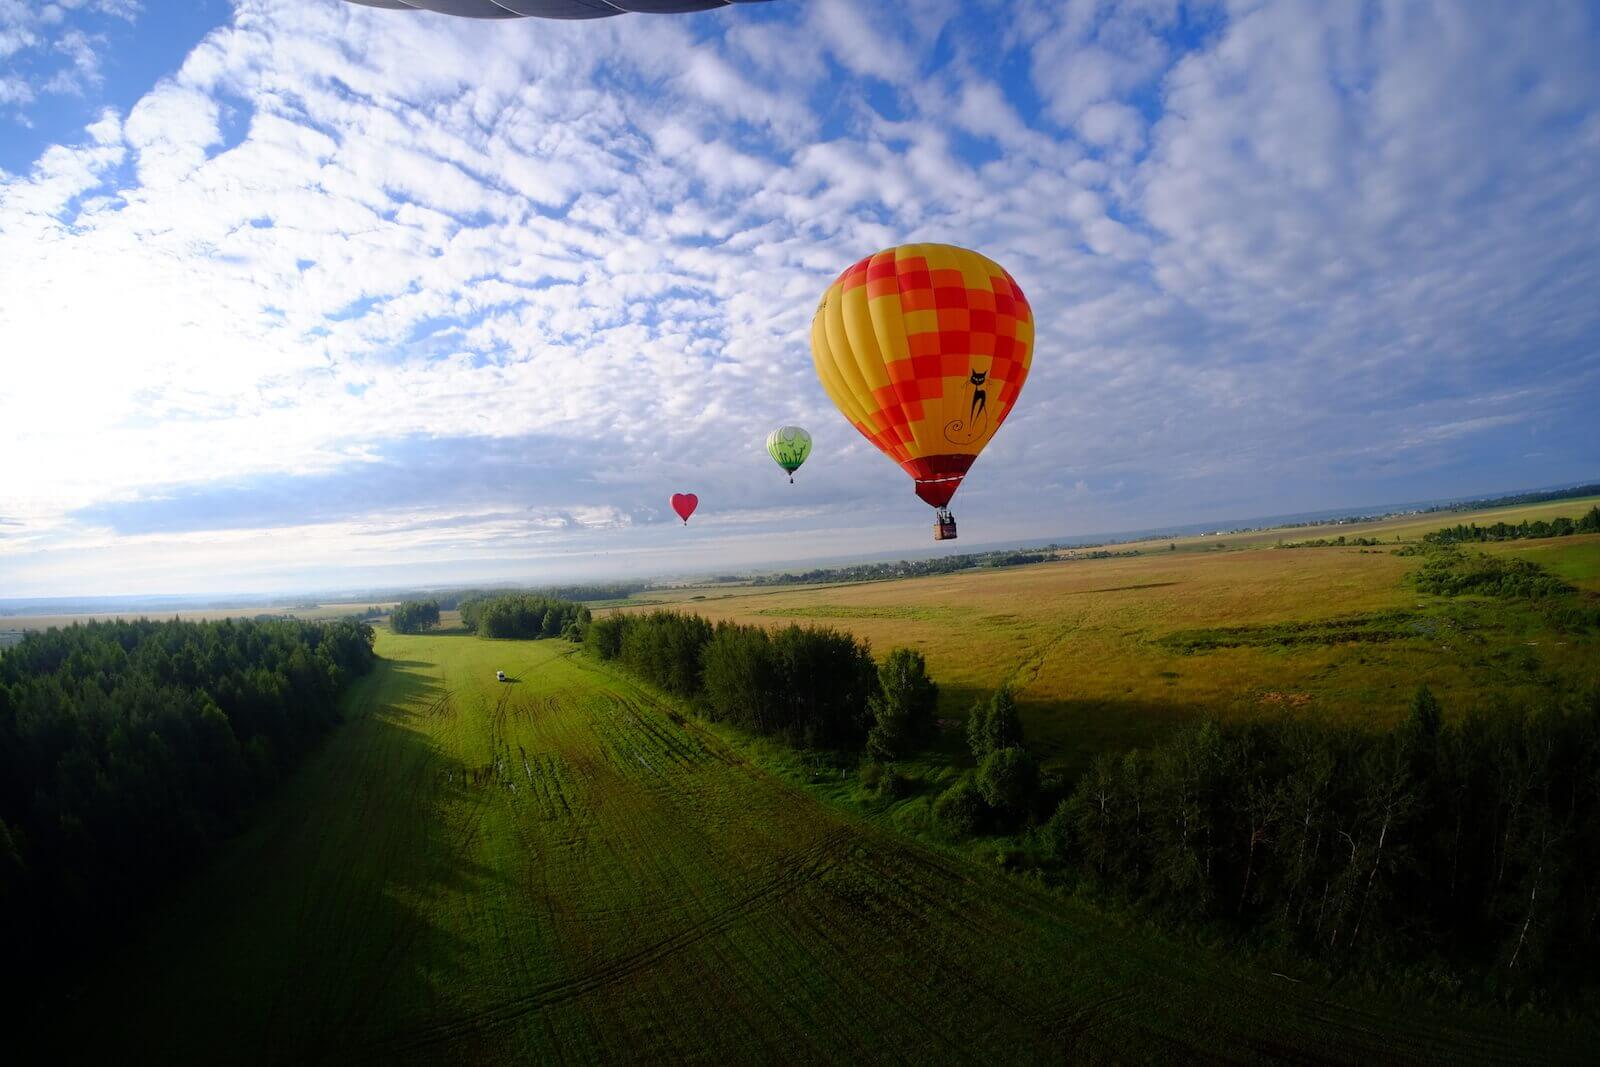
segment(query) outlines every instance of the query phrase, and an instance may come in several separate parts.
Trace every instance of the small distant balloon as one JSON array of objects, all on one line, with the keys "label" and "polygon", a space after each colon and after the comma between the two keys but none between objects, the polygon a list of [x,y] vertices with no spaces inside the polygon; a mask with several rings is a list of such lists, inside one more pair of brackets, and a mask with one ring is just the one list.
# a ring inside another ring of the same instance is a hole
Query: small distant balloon
[{"label": "small distant balloon", "polygon": [[683,494],[681,493],[671,496],[671,505],[673,509],[683,521],[685,525],[698,506],[698,496],[692,493]]},{"label": "small distant balloon", "polygon": [[549,19],[576,20],[603,18],[631,12],[661,14],[673,14],[704,11],[739,3],[765,2],[765,0],[348,0],[365,6],[400,10],[415,9],[478,19],[511,19],[531,17]]},{"label": "small distant balloon", "polygon": [[793,474],[806,460],[812,449],[812,438],[806,430],[797,426],[783,426],[771,431],[766,440],[766,447],[769,454],[776,463],[788,473],[790,484],[794,482]]}]

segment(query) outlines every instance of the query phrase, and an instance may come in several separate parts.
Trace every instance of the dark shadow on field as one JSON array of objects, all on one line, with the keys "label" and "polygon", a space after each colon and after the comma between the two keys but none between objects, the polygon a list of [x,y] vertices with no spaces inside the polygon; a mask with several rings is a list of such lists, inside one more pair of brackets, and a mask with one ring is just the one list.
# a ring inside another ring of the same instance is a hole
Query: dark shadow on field
[{"label": "dark shadow on field", "polygon": [[452,714],[446,693],[417,660],[380,660],[375,670],[390,672],[355,689],[346,721],[255,811],[248,831],[220,847],[203,868],[178,886],[140,933],[79,967],[80,983],[42,999],[32,1018],[39,1029],[22,1033],[22,1048],[36,1053],[15,1062],[63,1061],[285,1063],[344,1062],[361,1057],[363,1050],[440,1012],[451,991],[437,987],[437,977],[467,970],[467,947],[416,905],[472,891],[493,873],[473,860],[471,847],[488,787],[470,788],[466,766],[438,751],[426,730],[427,717]]},{"label": "dark shadow on field", "polygon": [[1120,753],[1157,744],[1175,730],[1216,715],[1215,710],[1186,704],[1131,700],[1103,700],[1030,701],[1019,698],[1019,708],[1027,744],[1043,762],[1072,779],[1088,769],[1096,755],[1106,752]]},{"label": "dark shadow on field", "polygon": [[[1027,747],[1045,764],[1072,779],[1087,769],[1097,754],[1155,745],[1175,729],[1216,713],[1195,705],[1149,701],[1092,699],[1055,701],[1029,700],[1025,689],[1017,698]],[[954,725],[938,734],[928,748],[960,767],[973,766],[965,734],[966,720],[974,703],[987,703],[995,690],[981,687],[941,686],[939,717],[954,721]]]}]

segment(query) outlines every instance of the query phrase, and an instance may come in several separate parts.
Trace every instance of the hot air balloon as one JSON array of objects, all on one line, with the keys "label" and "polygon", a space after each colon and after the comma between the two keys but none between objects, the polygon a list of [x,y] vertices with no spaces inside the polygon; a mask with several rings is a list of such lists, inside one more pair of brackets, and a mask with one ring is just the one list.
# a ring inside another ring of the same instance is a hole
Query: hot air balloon
[{"label": "hot air balloon", "polygon": [[812,449],[812,438],[806,430],[797,426],[783,426],[771,431],[766,440],[766,448],[773,460],[789,474],[789,482],[793,484],[793,474],[806,460]]},{"label": "hot air balloon", "polygon": [[1010,275],[995,262],[973,251],[943,244],[912,244],[877,252],[845,270],[825,292],[812,322],[812,353],[820,380],[837,407],[863,435],[913,477],[917,496],[936,509],[935,540],[955,539],[957,525],[947,508],[962,479],[1014,406],[1031,365],[1034,325],[1030,306]]},{"label": "hot air balloon", "polygon": [[764,2],[764,0],[348,0],[366,6],[391,9],[418,9],[472,18],[499,19],[534,17],[569,20],[603,18],[630,12],[669,14],[703,11],[738,3]]},{"label": "hot air balloon", "polygon": [[690,493],[688,494],[674,494],[671,498],[671,506],[683,521],[685,525],[697,507],[698,501],[697,495]]}]

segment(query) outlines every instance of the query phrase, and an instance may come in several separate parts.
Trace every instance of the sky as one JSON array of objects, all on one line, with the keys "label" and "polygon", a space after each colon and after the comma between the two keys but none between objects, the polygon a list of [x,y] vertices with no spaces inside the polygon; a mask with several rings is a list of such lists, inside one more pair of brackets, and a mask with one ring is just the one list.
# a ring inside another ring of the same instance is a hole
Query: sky
[{"label": "sky", "polygon": [[[837,273],[877,249],[919,240],[973,246],[1008,268],[1034,307],[1038,341],[1027,389],[953,502],[964,546],[1546,486],[1600,477],[1600,6],[1585,2],[1180,3],[1175,0],[773,0],[691,15],[485,22],[318,0],[0,0],[0,597],[287,590],[720,572],[831,556],[931,549],[931,517],[902,471],[858,436],[822,393],[808,353],[809,318]],[[817,448],[792,487],[762,449],[766,432],[783,423],[809,427]],[[667,506],[673,491],[698,492],[701,509],[685,528]]]}]

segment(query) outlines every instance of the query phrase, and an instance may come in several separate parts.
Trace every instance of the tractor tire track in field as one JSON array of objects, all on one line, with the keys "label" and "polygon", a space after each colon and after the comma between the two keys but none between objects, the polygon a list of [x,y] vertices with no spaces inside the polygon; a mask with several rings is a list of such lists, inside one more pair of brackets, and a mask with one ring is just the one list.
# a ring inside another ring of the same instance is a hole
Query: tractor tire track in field
[{"label": "tractor tire track in field", "polygon": [[1003,680],[1013,686],[1014,690],[1020,694],[1037,680],[1049,655],[1065,640],[1082,629],[1082,619],[1061,625],[1041,646],[1031,650],[1008,671]]},{"label": "tractor tire track in field", "polygon": [[[1547,1046],[1528,1047],[1517,1035],[1351,1008],[1274,979],[1228,969],[1007,876],[910,840],[891,828],[843,814],[749,761],[737,748],[637,683],[581,658],[559,654],[550,661],[583,677],[557,680],[553,696],[524,696],[513,686],[456,709],[450,691],[404,717],[439,725],[457,752],[472,752],[474,779],[379,747],[342,756],[343,771],[364,776],[413,774],[411,807],[448,815],[429,862],[445,866],[481,864],[498,888],[460,995],[433,996],[408,1015],[394,1013],[412,957],[425,954],[429,917],[419,909],[389,923],[376,965],[352,955],[358,987],[342,1020],[311,1003],[323,1059],[336,1062],[504,1060],[513,1047],[544,1060],[647,1058],[963,1061],[983,1052],[994,1061],[1167,1059],[1173,1061],[1521,1060],[1582,1055]],[[1057,647],[1081,627],[1063,625],[1012,673],[1025,686]],[[360,896],[339,880],[336,922],[361,925]],[[380,790],[361,787],[358,824],[379,820]],[[284,1020],[296,1002],[286,992],[273,1013]],[[320,927],[330,927],[330,901],[321,902]],[[386,853],[412,838],[389,838]]]},{"label": "tractor tire track in field", "polygon": [[833,861],[854,835],[848,826],[839,826],[796,856],[786,858],[779,871],[771,873],[763,882],[728,907],[700,919],[677,932],[578,976],[544,983],[522,995],[446,1021],[435,1023],[362,1050],[363,1061],[382,1061],[511,1023],[529,1014],[577,998],[633,976],[727,928],[766,905],[812,882]]}]

